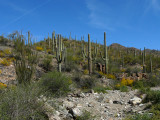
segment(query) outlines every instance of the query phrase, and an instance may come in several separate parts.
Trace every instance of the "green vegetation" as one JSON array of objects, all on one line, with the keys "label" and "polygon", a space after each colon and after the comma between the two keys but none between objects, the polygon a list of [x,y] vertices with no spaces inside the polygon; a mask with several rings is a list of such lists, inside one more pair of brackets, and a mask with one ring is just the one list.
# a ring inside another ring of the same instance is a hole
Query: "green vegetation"
[{"label": "green vegetation", "polygon": [[16,87],[13,89],[9,89],[9,88],[5,90],[1,91],[0,96],[0,118],[4,120],[8,120],[13,119],[13,120],[20,119],[34,119],[48,120],[48,118],[46,114],[45,115],[45,111],[43,108],[44,105],[43,102],[37,100],[37,97],[39,97],[39,91],[38,87],[34,84],[30,85],[32,86],[20,86]]},{"label": "green vegetation", "polygon": [[55,72],[50,72],[46,74],[41,78],[40,82],[40,86],[42,89],[42,93],[43,91],[45,95],[48,96],[53,96],[58,97],[66,95],[70,90],[69,86],[70,86],[72,82],[70,78],[66,76],[61,73],[54,71]]},{"label": "green vegetation", "polygon": [[78,116],[74,119],[77,120],[91,120],[96,117],[94,116],[92,116],[90,112],[86,111],[85,110],[81,116]]},{"label": "green vegetation", "polygon": [[[52,37],[45,38],[44,40],[37,43],[31,41],[30,32],[28,32],[28,40],[21,34],[17,32],[10,35],[10,39],[5,38],[4,36],[0,36],[0,44],[7,45],[8,43],[12,43],[12,52],[8,49],[0,50],[0,55],[1,59],[0,64],[7,66],[11,65],[13,63],[15,67],[17,84],[16,83],[15,88],[11,89],[5,84],[1,84],[1,86],[5,86],[4,89],[0,90],[0,110],[0,118],[5,119],[11,119],[12,116],[14,120],[15,119],[48,119],[44,111],[43,107],[44,103],[38,100],[39,96],[43,95],[46,97],[61,97],[66,95],[71,91],[71,87],[79,88],[84,91],[93,89],[95,92],[102,93],[107,93],[108,88],[112,86],[114,90],[115,88],[123,92],[128,92],[129,88],[136,89],[140,89],[142,92],[148,94],[144,102],[151,102],[154,104],[150,107],[153,119],[160,119],[158,115],[160,114],[160,91],[150,91],[149,88],[152,87],[160,86],[160,52],[158,51],[144,49],[143,51],[133,48],[126,48],[120,45],[116,44],[106,47],[106,34],[104,31],[104,46],[90,41],[90,34],[88,34],[88,42],[84,42],[84,38],[79,41],[75,36],[75,39],[71,39],[71,34],[69,39],[65,38],[60,34],[52,33]],[[143,115],[135,115],[128,119],[132,120],[147,120],[152,119],[150,114],[147,113]],[[92,118],[90,113],[85,111],[83,115],[75,118],[78,120],[88,120]],[[39,71],[43,74],[41,78],[35,79]],[[107,87],[102,87],[104,82]],[[109,80],[114,81],[111,84]],[[34,100],[35,104],[32,104]]]}]

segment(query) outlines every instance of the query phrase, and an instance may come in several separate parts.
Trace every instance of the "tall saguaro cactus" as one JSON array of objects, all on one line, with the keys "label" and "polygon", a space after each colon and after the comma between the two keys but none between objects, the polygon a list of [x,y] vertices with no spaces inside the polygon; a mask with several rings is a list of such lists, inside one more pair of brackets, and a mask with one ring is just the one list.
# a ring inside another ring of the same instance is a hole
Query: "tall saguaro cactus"
[{"label": "tall saguaro cactus", "polygon": [[143,73],[147,72],[146,71],[145,64],[145,60],[144,62],[145,58],[144,51],[142,54],[142,59],[143,69]]},{"label": "tall saguaro cactus", "polygon": [[92,72],[92,63],[91,50],[91,45],[90,38],[90,34],[88,34],[88,62],[89,74],[93,73]]},{"label": "tall saguaro cactus", "polygon": [[65,56],[64,57],[65,53],[65,49],[62,50],[61,46],[62,48],[62,44],[61,37],[62,36],[58,35],[58,45],[56,53],[56,57],[58,65],[58,71],[61,72],[61,67],[63,60],[64,62],[64,58]]},{"label": "tall saguaro cactus", "polygon": [[109,61],[108,56],[107,48],[106,41],[106,32],[104,32],[104,56],[103,58],[101,53],[100,52],[102,60],[106,61],[105,62],[105,73],[108,74],[108,59]]},{"label": "tall saguaro cactus", "polygon": [[30,31],[28,31],[28,45],[30,45]]},{"label": "tall saguaro cactus", "polygon": [[90,38],[90,34],[88,34],[88,56],[86,55],[85,50],[84,48],[82,51],[83,56],[85,56],[88,60],[88,66],[89,74],[93,73],[92,72],[92,62],[91,49],[91,45]]},{"label": "tall saguaro cactus", "polygon": [[49,50],[50,48],[50,41],[49,32],[48,34],[48,40]]},{"label": "tall saguaro cactus", "polygon": [[152,74],[152,56],[150,56],[150,71]]},{"label": "tall saguaro cactus", "polygon": [[52,32],[52,50],[54,53],[55,45],[55,32]]}]

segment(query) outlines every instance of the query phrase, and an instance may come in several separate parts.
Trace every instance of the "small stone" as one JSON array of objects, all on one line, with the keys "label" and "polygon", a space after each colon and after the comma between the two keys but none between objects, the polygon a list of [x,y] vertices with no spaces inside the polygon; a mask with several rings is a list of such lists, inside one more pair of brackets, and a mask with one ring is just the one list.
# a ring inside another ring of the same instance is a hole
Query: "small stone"
[{"label": "small stone", "polygon": [[111,100],[108,101],[110,102],[108,103],[113,104],[113,101]]}]

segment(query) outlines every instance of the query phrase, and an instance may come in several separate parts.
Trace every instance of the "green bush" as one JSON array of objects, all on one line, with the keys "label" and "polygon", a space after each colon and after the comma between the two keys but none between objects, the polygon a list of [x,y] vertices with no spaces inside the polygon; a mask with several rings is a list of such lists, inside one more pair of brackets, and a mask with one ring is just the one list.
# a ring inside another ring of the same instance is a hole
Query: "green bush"
[{"label": "green bush", "polygon": [[144,114],[140,115],[142,114],[137,114],[131,117],[124,119],[127,120],[152,120],[152,116],[151,115],[146,113],[147,114]]},{"label": "green bush", "polygon": [[85,89],[93,89],[91,88],[95,87],[96,83],[95,78],[89,76],[85,77],[78,76],[74,78],[74,80],[78,88]]},{"label": "green bush", "polygon": [[107,91],[105,91],[109,89],[107,87],[97,86],[93,88],[94,92],[101,93],[107,93]]},{"label": "green bush", "polygon": [[70,78],[68,77],[67,77],[61,73],[54,71],[55,72],[50,72],[44,75],[40,81],[40,86],[42,87],[42,91],[43,90],[45,95],[50,96],[50,95],[52,96],[59,97],[67,94],[70,90],[69,86],[70,86],[72,82]]},{"label": "green bush", "polygon": [[123,92],[128,92],[128,87],[124,85],[122,86],[120,86],[120,91]]},{"label": "green bush", "polygon": [[160,104],[160,91],[154,91],[150,90],[152,91],[147,91],[146,93],[147,95],[144,101],[144,102],[148,102],[151,101],[155,104]]},{"label": "green bush", "polygon": [[52,67],[52,63],[51,65],[52,60],[52,56],[48,56],[48,54],[44,59],[42,63],[42,67],[47,71],[50,71]]},{"label": "green bush", "polygon": [[1,120],[37,120],[47,120],[49,119],[46,114],[44,108],[43,110],[44,103],[39,101],[38,102],[39,92],[38,86],[37,88],[35,84],[30,85],[32,86],[21,86],[15,87],[11,89],[12,88],[9,88],[5,90],[1,91],[0,96],[0,116]]},{"label": "green bush", "polygon": [[77,120],[91,120],[95,117],[93,116],[92,116],[90,112],[86,111],[85,110],[81,116],[78,116],[74,119]]}]

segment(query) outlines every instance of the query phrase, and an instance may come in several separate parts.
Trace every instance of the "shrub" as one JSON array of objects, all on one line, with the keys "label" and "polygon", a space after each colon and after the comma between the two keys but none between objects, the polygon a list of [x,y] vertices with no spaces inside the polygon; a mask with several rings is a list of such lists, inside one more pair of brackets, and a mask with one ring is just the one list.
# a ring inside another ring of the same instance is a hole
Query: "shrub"
[{"label": "shrub", "polygon": [[0,53],[0,57],[4,57],[5,55],[1,50]]},{"label": "shrub", "polygon": [[73,55],[72,60],[74,63],[78,63],[80,60],[81,59],[75,56],[74,57]]},{"label": "shrub", "polygon": [[83,89],[91,89],[95,86],[95,82],[96,84],[95,78],[89,77],[84,77],[86,78],[81,78],[78,84],[79,87]]},{"label": "shrub", "polygon": [[5,49],[4,52],[5,55],[10,55],[11,53],[10,49]]},{"label": "shrub", "polygon": [[144,114],[137,114],[131,117],[124,119],[127,120],[152,120],[152,116],[150,114],[146,113]]},{"label": "shrub", "polygon": [[158,104],[156,103],[160,104],[160,90],[158,91],[147,91],[146,93],[147,95],[144,101],[147,102],[151,101],[155,104]]},{"label": "shrub", "polygon": [[109,79],[116,79],[116,77],[114,75],[110,74],[106,74],[105,76]]},{"label": "shrub", "polygon": [[107,87],[97,86],[98,87],[94,87],[93,90],[98,93],[107,93],[106,89],[107,90],[109,89]]},{"label": "shrub", "polygon": [[3,120],[14,120],[19,119],[17,120],[23,119],[24,120],[28,120],[32,119],[33,120],[48,120],[48,118],[43,107],[44,106],[43,102],[38,101],[37,99],[39,96],[37,86],[36,88],[33,84],[32,86],[19,86],[14,89],[10,89],[4,90],[0,93],[0,118]]},{"label": "shrub", "polygon": [[79,116],[75,117],[75,120],[91,120],[95,117],[93,116],[92,116],[90,112],[86,111],[85,110],[81,116]]},{"label": "shrub", "polygon": [[69,86],[70,86],[72,82],[70,78],[68,77],[67,77],[61,73],[54,71],[55,72],[50,72],[44,75],[41,80],[40,82],[40,86],[44,89],[42,90],[46,92],[44,94],[48,96],[49,95],[57,97],[62,96],[67,94],[70,90]]},{"label": "shrub", "polygon": [[0,88],[6,88],[8,86],[5,84],[0,82]]},{"label": "shrub", "polygon": [[39,46],[37,46],[36,49],[38,51],[43,51],[43,48]]},{"label": "shrub", "polygon": [[89,71],[87,69],[82,72],[86,75],[89,74]]},{"label": "shrub", "polygon": [[128,92],[128,87],[126,86],[120,86],[120,91],[123,92]]},{"label": "shrub", "polygon": [[137,81],[134,81],[133,84],[133,88],[138,89],[143,89],[144,87],[143,81],[141,80]]},{"label": "shrub", "polygon": [[122,78],[121,83],[121,85],[126,86],[131,86],[133,84],[133,80]]},{"label": "shrub", "polygon": [[114,75],[110,74],[104,74],[103,72],[99,71],[99,74],[102,76],[104,76],[109,79],[116,79],[116,77]]},{"label": "shrub", "polygon": [[50,56],[45,56],[47,57],[43,60],[42,64],[43,68],[47,71],[50,71],[52,67],[51,63],[52,61],[52,57]]},{"label": "shrub", "polygon": [[9,66],[11,64],[10,61],[5,58],[3,59],[2,60],[0,63],[5,66]]},{"label": "shrub", "polygon": [[52,52],[52,50],[51,49],[47,49],[47,53],[51,54]]},{"label": "shrub", "polygon": [[123,85],[119,83],[115,85],[115,89],[118,90],[120,90],[122,92],[128,92],[128,87],[125,85]]}]

